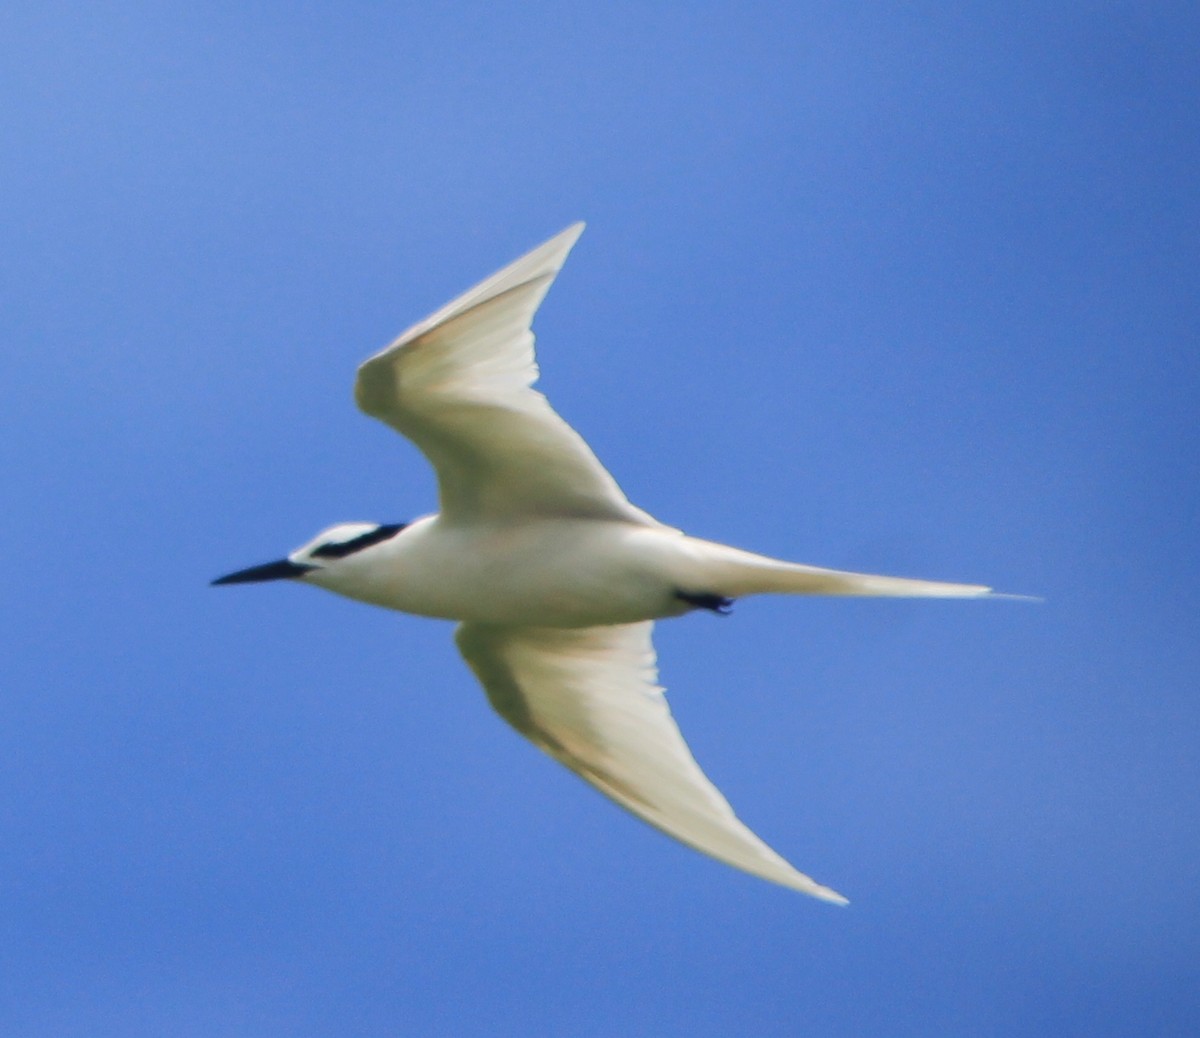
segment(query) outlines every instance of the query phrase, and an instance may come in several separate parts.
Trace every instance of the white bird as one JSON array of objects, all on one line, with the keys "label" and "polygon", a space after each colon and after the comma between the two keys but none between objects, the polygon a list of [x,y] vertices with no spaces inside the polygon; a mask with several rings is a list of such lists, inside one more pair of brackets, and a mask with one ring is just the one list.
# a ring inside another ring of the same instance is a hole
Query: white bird
[{"label": "white bird", "polygon": [[578,222],[474,287],[407,331],[359,368],[355,392],[358,407],[415,442],[436,469],[441,511],[408,524],[343,523],[330,528],[280,561],[239,571],[212,582],[226,584],[288,578],[402,612],[459,621],[455,641],[497,712],[522,735],[623,807],[679,841],[738,869],[831,902],[846,903],[845,897],[798,871],[746,827],[696,763],[670,714],[657,674],[651,634],[654,621],[701,609],[726,613],[735,598],[760,593],[914,597],[982,597],[988,587],[862,574],[789,563],[684,535],[632,505],[583,440],[537,391],[531,320],[584,226]]}]

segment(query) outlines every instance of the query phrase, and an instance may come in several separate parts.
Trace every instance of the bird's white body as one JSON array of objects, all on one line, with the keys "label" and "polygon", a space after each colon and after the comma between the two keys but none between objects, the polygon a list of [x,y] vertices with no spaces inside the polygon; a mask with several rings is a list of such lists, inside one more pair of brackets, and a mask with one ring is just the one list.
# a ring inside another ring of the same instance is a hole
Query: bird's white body
[{"label": "bird's white body", "polygon": [[362,601],[418,615],[488,624],[576,627],[628,623],[682,614],[690,607],[674,595],[687,564],[686,539],[676,531],[615,520],[575,519],[545,519],[522,523],[454,525],[434,515],[417,520],[389,540],[336,567],[314,572],[308,579],[314,584]]},{"label": "bird's white body", "polygon": [[[678,617],[694,608],[679,593],[736,598],[756,593],[863,594],[863,582],[879,584],[876,595],[934,595],[939,586],[946,597],[964,597],[964,585],[868,576],[793,564],[692,537],[667,526],[621,520],[557,518],[495,524],[452,524],[433,514],[415,521],[390,539],[343,560],[338,566],[316,570],[305,576],[310,583],[364,602],[422,616],[487,624],[580,628]],[[969,589],[972,596],[986,589]]]},{"label": "bird's white body", "polygon": [[281,561],[230,574],[217,584],[292,577],[360,601],[419,615],[458,621],[457,643],[497,711],[522,734],[628,810],[685,843],[748,872],[827,900],[846,900],[792,867],[742,824],[693,759],[668,710],[657,680],[651,623],[699,608],[724,611],[734,598],[759,593],[980,598],[987,587],[852,573],[785,562],[687,536],[632,505],[583,440],[532,387],[537,377],[530,327],[533,315],[583,227],[577,223],[411,328],[360,368],[355,396],[361,408],[413,440],[436,466],[441,510],[405,526],[353,523],[334,526]]}]

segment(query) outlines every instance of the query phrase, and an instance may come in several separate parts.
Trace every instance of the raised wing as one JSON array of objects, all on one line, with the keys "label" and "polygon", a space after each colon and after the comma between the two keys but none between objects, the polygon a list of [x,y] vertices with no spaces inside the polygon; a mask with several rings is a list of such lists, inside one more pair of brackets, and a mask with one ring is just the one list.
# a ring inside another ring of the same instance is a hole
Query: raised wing
[{"label": "raised wing", "polygon": [[650,622],[579,629],[491,627],[465,623],[457,629],[456,642],[499,714],[530,741],[632,813],[693,848],[746,872],[831,902],[845,903],[845,898],[794,869],[744,825],[698,766],[671,716],[657,677]]},{"label": "raised wing", "polygon": [[578,222],[473,288],[409,330],[359,368],[355,392],[359,408],[410,438],[432,462],[438,474],[442,518],[449,523],[543,515],[624,519],[650,523],[654,520],[631,505],[579,434],[554,412],[544,396],[531,388],[538,376],[530,327],[534,315],[584,225]]}]

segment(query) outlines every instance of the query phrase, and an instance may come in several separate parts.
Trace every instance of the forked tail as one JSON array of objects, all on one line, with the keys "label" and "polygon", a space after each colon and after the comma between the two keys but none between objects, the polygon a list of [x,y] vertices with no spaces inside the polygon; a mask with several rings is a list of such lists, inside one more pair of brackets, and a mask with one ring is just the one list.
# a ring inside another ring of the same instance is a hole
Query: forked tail
[{"label": "forked tail", "polygon": [[991,587],[850,572],[785,562],[711,542],[693,541],[704,559],[705,568],[711,576],[711,586],[721,594],[734,598],[752,594],[769,593],[874,597],[968,598],[992,597]]}]

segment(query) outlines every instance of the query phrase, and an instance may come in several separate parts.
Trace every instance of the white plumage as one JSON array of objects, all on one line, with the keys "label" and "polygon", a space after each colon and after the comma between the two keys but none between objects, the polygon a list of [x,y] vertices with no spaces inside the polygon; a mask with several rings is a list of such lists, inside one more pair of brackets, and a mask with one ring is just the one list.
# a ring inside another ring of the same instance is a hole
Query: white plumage
[{"label": "white plumage", "polygon": [[280,561],[229,575],[216,583],[236,583],[290,577],[388,608],[460,621],[456,643],[499,714],[529,740],[629,811],[685,844],[754,875],[839,904],[846,899],[793,868],[745,826],[697,765],[674,722],[659,685],[651,637],[653,621],[699,608],[724,610],[732,598],[758,593],[981,598],[991,592],[987,587],[860,574],[789,563],[686,536],[632,505],[585,442],[532,386],[538,377],[530,322],[584,225],[576,223],[411,328],[358,369],[357,404],[417,444],[437,470],[441,511],[408,525],[339,524]]}]

